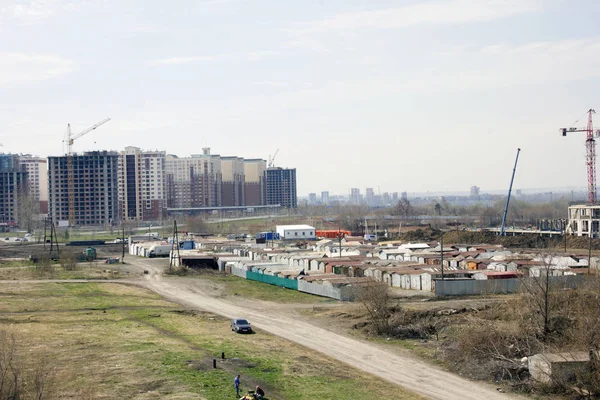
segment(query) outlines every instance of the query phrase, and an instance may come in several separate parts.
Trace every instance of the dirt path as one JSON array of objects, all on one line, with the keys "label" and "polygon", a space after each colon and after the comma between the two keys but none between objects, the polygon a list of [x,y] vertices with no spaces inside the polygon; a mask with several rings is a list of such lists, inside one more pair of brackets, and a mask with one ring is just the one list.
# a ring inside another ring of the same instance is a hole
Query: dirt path
[{"label": "dirt path", "polygon": [[193,279],[163,278],[161,273],[162,267],[153,260],[135,259],[129,261],[136,267],[148,270],[140,284],[170,300],[192,308],[201,309],[219,314],[229,318],[242,317],[249,318],[256,327],[332,357],[359,369],[405,387],[412,391],[433,399],[456,400],[489,400],[510,399],[519,397],[498,392],[493,387],[470,381],[420,361],[410,356],[393,353],[375,345],[341,335],[314,325],[302,319],[297,318],[284,307],[280,309],[273,307],[266,309],[258,303],[249,301],[242,304],[236,301],[214,297],[205,291],[202,285]]}]

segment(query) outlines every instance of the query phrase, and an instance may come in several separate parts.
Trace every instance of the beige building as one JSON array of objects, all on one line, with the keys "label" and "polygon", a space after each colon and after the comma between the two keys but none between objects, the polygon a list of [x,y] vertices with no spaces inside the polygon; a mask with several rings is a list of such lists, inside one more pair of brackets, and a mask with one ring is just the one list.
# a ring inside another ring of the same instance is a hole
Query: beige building
[{"label": "beige building", "polygon": [[220,156],[210,154],[210,148],[203,148],[203,154],[193,155],[189,157],[180,158],[174,155],[166,155],[166,180],[167,204],[169,208],[186,208],[209,207],[216,207],[221,205],[222,165]]},{"label": "beige building", "polygon": [[144,151],[137,147],[129,146],[120,154],[119,163],[119,211],[123,221],[161,221],[165,214],[166,208],[166,151]]},{"label": "beige building", "polygon": [[244,172],[245,178],[244,185],[245,205],[248,206],[266,205],[266,167],[267,169],[266,161],[261,159],[244,159]]},{"label": "beige building", "polygon": [[245,206],[245,176],[244,159],[240,157],[221,157],[222,179],[222,206]]},{"label": "beige building", "polygon": [[568,224],[566,230],[567,234],[579,236],[585,236],[589,237],[591,235],[595,238],[600,237],[600,205],[573,205],[568,208]]},{"label": "beige building", "polygon": [[48,213],[48,200],[49,196],[48,187],[48,166],[47,159],[30,155],[19,155],[19,162],[22,167],[28,173],[27,177],[29,194],[35,201],[39,202],[39,208],[40,214],[45,215]]}]

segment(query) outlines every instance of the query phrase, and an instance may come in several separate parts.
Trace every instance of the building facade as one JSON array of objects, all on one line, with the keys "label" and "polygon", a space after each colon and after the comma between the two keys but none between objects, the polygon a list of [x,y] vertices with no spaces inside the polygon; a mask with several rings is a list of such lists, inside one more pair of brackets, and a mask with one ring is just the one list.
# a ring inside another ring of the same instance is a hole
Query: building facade
[{"label": "building facade", "polygon": [[204,148],[203,154],[193,155],[190,157],[180,158],[171,154],[166,156],[166,185],[167,207],[174,208],[217,207],[222,205],[222,183],[221,160],[218,155],[210,155],[210,148]]},{"label": "building facade", "polygon": [[119,159],[119,212],[123,221],[155,221],[162,220],[166,211],[166,151],[143,151],[139,148],[130,146],[125,148]]},{"label": "building facade", "polygon": [[242,206],[246,205],[245,198],[245,190],[244,159],[239,157],[221,157],[222,177],[222,206]]},{"label": "building facade", "polygon": [[285,208],[297,208],[296,169],[286,169],[278,167],[267,168],[267,205],[276,205],[278,204]]},{"label": "building facade", "polygon": [[37,202],[38,213],[44,215],[48,214],[48,167],[47,160],[48,159],[29,155],[21,155],[19,162],[22,167],[28,174],[28,181],[29,195],[32,201]]},{"label": "building facade", "polygon": [[[118,197],[118,168],[120,155],[116,152],[102,151],[95,151],[73,155],[74,201],[73,205],[75,214],[74,224],[78,226],[91,225],[109,225],[120,221]],[[68,225],[69,211],[68,156],[48,157],[49,207],[49,215],[56,224],[64,226]]]},{"label": "building facade", "polygon": [[20,163],[20,157],[16,154],[0,154],[0,223],[3,230],[8,225],[19,224],[21,218],[26,197],[28,197],[29,186],[28,183],[28,174],[24,168]]},{"label": "building facade", "polygon": [[600,205],[575,205],[568,208],[568,222],[566,230],[567,234],[597,238],[600,237]]},{"label": "building facade", "polygon": [[246,206],[251,206],[266,205],[266,172],[267,164],[265,160],[259,159],[246,159],[243,161],[244,165],[244,198]]}]

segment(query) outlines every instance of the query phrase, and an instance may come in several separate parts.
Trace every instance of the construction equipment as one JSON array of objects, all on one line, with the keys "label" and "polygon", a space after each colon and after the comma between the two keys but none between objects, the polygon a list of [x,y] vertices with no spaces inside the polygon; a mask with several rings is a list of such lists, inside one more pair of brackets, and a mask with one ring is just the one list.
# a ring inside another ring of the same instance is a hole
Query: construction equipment
[{"label": "construction equipment", "polygon": [[[586,160],[588,180],[588,203],[592,205],[596,204],[596,162],[595,137],[599,136],[600,130],[593,131],[592,115],[596,113],[594,109],[590,109],[585,113],[588,117],[588,122],[586,127],[579,127],[561,128],[560,130],[563,136],[567,136],[567,133],[576,132],[586,132]],[[574,125],[579,121],[579,120],[574,123]]]},{"label": "construction equipment", "polygon": [[270,168],[274,166],[274,162],[275,158],[277,155],[279,151],[279,147],[271,158],[271,156],[269,156],[269,160],[268,167]]},{"label": "construction equipment", "polygon": [[521,149],[519,148],[518,148],[515,162],[510,183],[509,190],[505,207],[503,215],[500,236],[505,236],[505,231],[506,219],[508,211],[511,195],[514,179],[515,174],[518,161],[519,155]]},{"label": "construction equipment", "polygon": [[75,135],[72,134],[70,124],[68,125],[63,142],[67,144],[67,153],[68,185],[68,222],[71,227],[75,225],[75,208],[74,204],[75,200],[74,179],[73,158],[72,148],[74,141],[109,121],[111,118],[107,118]]}]

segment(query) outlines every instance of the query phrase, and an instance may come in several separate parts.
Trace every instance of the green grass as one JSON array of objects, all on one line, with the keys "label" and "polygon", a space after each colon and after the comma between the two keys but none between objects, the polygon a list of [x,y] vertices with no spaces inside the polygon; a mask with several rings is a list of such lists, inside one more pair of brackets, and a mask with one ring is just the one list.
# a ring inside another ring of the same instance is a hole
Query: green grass
[{"label": "green grass", "polygon": [[[400,388],[302,347],[262,332],[252,335],[240,335],[230,332],[227,319],[210,313],[186,310],[162,299],[154,293],[139,288],[109,283],[39,283],[3,284],[0,290],[0,323],[14,334],[23,351],[19,353],[28,362],[35,362],[43,357],[52,360],[54,372],[50,385],[61,398],[86,399],[120,399],[125,398],[148,399],[232,399],[234,394],[232,382],[235,374],[241,373],[243,389],[249,389],[260,383],[271,399],[289,400],[391,398],[414,399],[419,397]],[[218,358],[222,350],[227,358],[219,361],[217,370],[212,368],[212,358]]]},{"label": "green grass", "polygon": [[233,275],[227,274],[206,273],[197,275],[198,279],[205,279],[224,286],[224,295],[235,296],[242,296],[246,298],[283,303],[335,303],[335,300],[313,295],[264,283],[243,279]]}]

